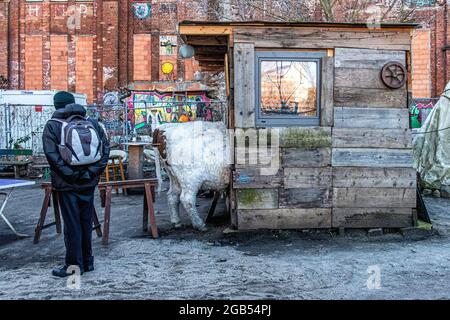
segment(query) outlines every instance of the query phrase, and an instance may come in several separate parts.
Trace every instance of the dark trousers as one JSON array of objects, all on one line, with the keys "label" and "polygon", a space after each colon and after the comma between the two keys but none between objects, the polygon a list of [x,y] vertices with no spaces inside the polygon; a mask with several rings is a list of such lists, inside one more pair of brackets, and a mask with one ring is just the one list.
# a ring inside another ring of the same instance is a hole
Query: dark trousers
[{"label": "dark trousers", "polygon": [[58,192],[61,212],[64,222],[64,235],[66,250],[66,257],[65,261],[66,265],[75,265],[80,266],[81,270],[86,266],[93,263],[92,246],[92,233],[94,206],[94,195],[95,189],[79,192],[70,191]]}]

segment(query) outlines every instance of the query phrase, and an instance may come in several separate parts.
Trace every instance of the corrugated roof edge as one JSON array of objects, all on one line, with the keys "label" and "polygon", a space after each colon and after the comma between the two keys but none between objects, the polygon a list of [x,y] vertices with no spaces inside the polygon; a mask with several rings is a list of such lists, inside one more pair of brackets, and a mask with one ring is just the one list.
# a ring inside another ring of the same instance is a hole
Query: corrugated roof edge
[{"label": "corrugated roof edge", "polygon": [[[198,21],[186,20],[179,23],[180,26],[248,26],[278,26],[301,27],[316,27],[320,26],[329,27],[346,27],[365,28],[369,28],[369,25],[367,23],[355,22],[282,22],[260,21],[229,21],[225,22],[221,21]],[[382,28],[416,28],[420,27],[420,24],[414,23],[381,23],[380,26]]]}]

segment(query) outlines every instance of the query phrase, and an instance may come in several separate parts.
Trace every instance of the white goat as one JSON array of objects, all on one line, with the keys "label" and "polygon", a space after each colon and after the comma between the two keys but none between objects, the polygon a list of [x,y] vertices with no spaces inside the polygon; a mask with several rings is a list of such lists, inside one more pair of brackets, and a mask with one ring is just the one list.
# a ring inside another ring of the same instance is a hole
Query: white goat
[{"label": "white goat", "polygon": [[199,190],[207,190],[222,191],[230,184],[230,140],[225,126],[222,122],[214,123],[198,121],[188,123],[163,125],[154,131],[153,139],[155,150],[155,159],[157,175],[159,182],[159,192],[162,184],[160,158],[170,180],[170,188],[168,192],[168,201],[172,224],[176,227],[181,227],[181,221],[179,215],[179,208],[180,200],[189,215],[193,225],[197,229],[203,231],[207,230],[205,223],[200,217],[196,208],[196,200]]}]

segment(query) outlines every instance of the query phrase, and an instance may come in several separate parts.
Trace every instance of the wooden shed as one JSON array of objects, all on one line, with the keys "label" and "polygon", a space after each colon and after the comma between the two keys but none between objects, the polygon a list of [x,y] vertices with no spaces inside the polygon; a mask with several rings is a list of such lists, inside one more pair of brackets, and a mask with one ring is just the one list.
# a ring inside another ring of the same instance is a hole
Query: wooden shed
[{"label": "wooden shed", "polygon": [[[257,162],[241,161],[243,156],[252,157],[251,151],[243,152],[236,144],[232,189],[232,224],[239,229],[366,228],[398,228],[412,226],[416,223],[416,173],[413,162],[408,104],[411,88],[411,37],[415,24],[384,24],[379,27],[350,23],[199,22],[185,21],[180,24],[179,31],[185,42],[195,48],[195,57],[204,71],[226,71],[229,106],[228,128],[235,130],[237,142],[241,137],[250,141],[252,132],[256,132],[257,137],[271,140],[276,135],[279,142],[270,144],[271,153],[258,154]],[[264,169],[268,158],[278,165],[275,171],[269,174]]]}]

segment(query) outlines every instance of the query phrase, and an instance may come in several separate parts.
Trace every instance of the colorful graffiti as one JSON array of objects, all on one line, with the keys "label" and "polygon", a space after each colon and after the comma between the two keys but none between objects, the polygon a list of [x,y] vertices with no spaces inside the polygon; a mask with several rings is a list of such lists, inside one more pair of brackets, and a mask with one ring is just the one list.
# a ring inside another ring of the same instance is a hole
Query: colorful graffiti
[{"label": "colorful graffiti", "polygon": [[145,3],[134,3],[133,6],[133,13],[136,18],[143,20],[148,18],[151,16],[152,10],[151,4]]},{"label": "colorful graffiti", "polygon": [[182,94],[178,95],[171,93],[162,93],[155,91],[147,92],[133,92],[131,96],[127,101],[129,113],[128,118],[133,129],[138,130],[151,127],[152,131],[163,123],[172,123],[194,121],[200,118],[208,120],[209,116],[209,107],[211,100],[207,97],[205,92]]}]

